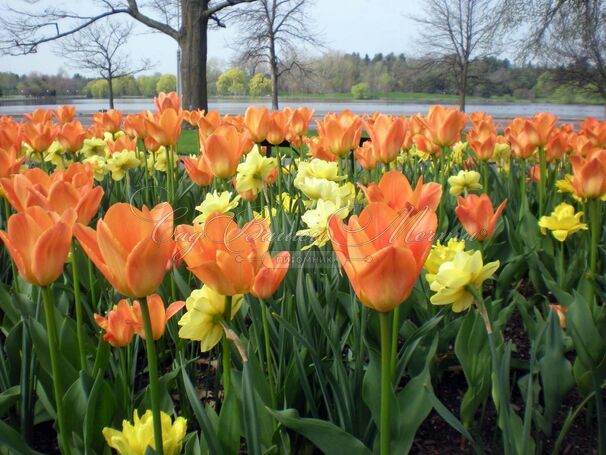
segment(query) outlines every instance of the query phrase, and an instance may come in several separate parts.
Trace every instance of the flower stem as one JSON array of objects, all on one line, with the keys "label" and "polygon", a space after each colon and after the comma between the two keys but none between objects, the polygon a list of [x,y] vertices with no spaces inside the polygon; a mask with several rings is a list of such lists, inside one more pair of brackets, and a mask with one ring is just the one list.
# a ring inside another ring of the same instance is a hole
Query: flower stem
[{"label": "flower stem", "polygon": [[565,272],[564,265],[564,242],[559,242],[558,261],[558,287],[563,288]]},{"label": "flower stem", "polygon": [[391,364],[391,340],[390,313],[384,313],[379,313],[380,321],[381,343],[381,390],[380,413],[380,455],[390,455],[390,444],[391,440],[390,431],[390,411],[392,383]]},{"label": "flower stem", "polygon": [[61,378],[62,374],[59,366],[58,351],[59,345],[56,325],[53,293],[49,285],[42,288],[44,310],[46,320],[48,341],[50,356],[57,420],[59,431],[61,448],[63,453],[68,455],[71,453],[68,441],[67,426],[65,420],[63,405],[62,386]]},{"label": "flower stem", "polygon": [[606,423],[604,411],[604,406],[601,383],[600,379],[598,378],[598,374],[594,369],[593,375],[593,379],[595,391],[595,397],[596,409],[598,428],[598,455],[606,455],[606,430],[605,425]]},{"label": "flower stem", "polygon": [[540,170],[539,193],[539,219],[545,212],[545,197],[546,175],[546,160],[544,147],[540,146],[539,149]]},{"label": "flower stem", "polygon": [[76,254],[73,242],[72,242],[70,250],[74,297],[76,317],[76,327],[80,366],[81,370],[86,371],[86,358],[84,344],[84,336],[83,331],[84,329],[83,318],[81,296],[77,261],[76,260]]},{"label": "flower stem", "polygon": [[591,232],[590,259],[590,275],[591,285],[589,290],[590,294],[588,300],[591,305],[594,300],[596,284],[596,280],[595,280],[597,268],[598,248],[601,232],[601,223],[602,217],[601,208],[603,202],[599,199],[592,199],[588,201],[590,214]]},{"label": "flower stem", "polygon": [[481,170],[483,181],[483,192],[488,193],[489,191],[488,184],[489,186],[488,171],[488,165],[487,161],[483,160],[481,160]]},{"label": "flower stem", "polygon": [[[223,377],[224,399],[226,398],[230,391],[231,387],[231,350],[230,341],[225,335],[223,338]],[[225,308],[223,317],[228,325],[231,318],[232,296],[225,296]]]},{"label": "flower stem", "polygon": [[398,347],[398,336],[399,326],[400,306],[396,306],[393,311],[393,316],[391,346],[390,370],[391,372],[395,371],[397,359]]},{"label": "flower stem", "polygon": [[153,424],[154,432],[155,450],[158,455],[163,455],[163,445],[160,406],[158,382],[158,377],[157,356],[153,337],[151,321],[146,298],[140,300],[144,326],[148,365],[149,382],[152,406]]},{"label": "flower stem", "polygon": [[263,326],[265,349],[266,362],[268,379],[271,401],[274,408],[276,405],[276,400],[274,386],[272,361],[271,358],[271,349],[268,318],[265,302],[260,298],[259,301],[261,308],[263,322]]},{"label": "flower stem", "polygon": [[[15,292],[20,293],[19,284],[19,277],[17,269],[12,257],[10,257],[10,261],[11,265],[13,280],[13,285]],[[11,215],[11,209],[8,201],[5,197],[3,203],[4,201],[5,225],[5,229],[8,229],[8,220]]]}]

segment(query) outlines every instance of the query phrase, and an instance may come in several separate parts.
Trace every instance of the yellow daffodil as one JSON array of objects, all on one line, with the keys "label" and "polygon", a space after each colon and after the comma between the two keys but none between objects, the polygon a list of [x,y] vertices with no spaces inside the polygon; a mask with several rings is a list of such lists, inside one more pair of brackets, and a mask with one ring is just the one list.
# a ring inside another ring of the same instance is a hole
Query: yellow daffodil
[{"label": "yellow daffodil", "polygon": [[65,170],[68,166],[74,162],[70,159],[66,158],[64,150],[61,145],[58,141],[54,141],[44,154],[44,161],[52,163],[56,169],[61,170]]},{"label": "yellow daffodil", "polygon": [[287,212],[290,213],[293,208],[294,208],[295,200],[289,193],[285,192],[284,191],[281,195],[281,201],[283,209]]},{"label": "yellow daffodil", "polygon": [[337,162],[329,162],[315,158],[310,161],[301,161],[299,164],[298,171],[293,183],[296,188],[301,189],[300,186],[303,185],[305,180],[309,178],[320,180],[326,180],[334,182],[342,181],[346,177],[342,176],[339,176],[339,167]]},{"label": "yellow daffodil", "polygon": [[236,208],[240,201],[241,197],[237,195],[233,198],[233,193],[229,191],[225,191],[219,194],[215,189],[212,193],[207,193],[204,200],[196,209],[198,211],[202,213],[193,220],[194,223],[205,223],[206,218],[212,214],[218,212],[231,216],[233,215],[232,210]]},{"label": "yellow daffodil", "polygon": [[303,251],[309,249],[313,246],[322,247],[330,240],[328,230],[328,223],[331,216],[335,215],[343,219],[348,215],[349,211],[347,208],[340,207],[332,201],[320,199],[314,209],[307,210],[300,219],[307,225],[308,229],[299,230],[296,234],[298,236],[306,236],[315,239],[312,243],[303,247]]},{"label": "yellow daffodil", "polygon": [[98,181],[103,181],[108,172],[106,164],[106,159],[100,156],[94,155],[84,159],[82,163],[89,163],[93,169],[94,175],[94,179]]},{"label": "yellow daffodil", "polygon": [[477,251],[471,254],[467,252],[457,252],[451,262],[444,262],[439,268],[430,285],[431,290],[436,293],[429,299],[433,305],[445,305],[452,304],[452,312],[460,312],[465,310],[471,306],[473,302],[473,296],[465,287],[469,285],[481,288],[483,282],[491,276],[498,268],[500,264],[498,260],[484,265],[481,253]]},{"label": "yellow daffodil", "polygon": [[269,207],[265,206],[264,209],[263,214],[259,213],[261,212],[253,211],[253,218],[257,220],[265,220],[269,226],[271,224],[271,220],[277,216],[277,209],[274,207],[271,208],[271,216],[269,211]]},{"label": "yellow daffodil", "polygon": [[[213,348],[222,338],[224,330],[221,324],[225,307],[225,296],[218,293],[207,286],[203,286],[201,289],[193,291],[190,296],[186,301],[186,312],[181,318],[178,323],[180,327],[179,333],[179,337],[201,342],[201,351],[206,352]],[[243,300],[242,295],[236,295],[232,297],[231,319],[235,316],[241,306]]]},{"label": "yellow daffodil", "polygon": [[[152,173],[156,171],[167,172],[168,166],[168,156],[166,148],[167,147],[161,146],[155,152],[151,152],[147,158],[147,169]],[[178,161],[178,156],[174,150],[172,152],[172,163],[174,167]]]},{"label": "yellow daffodil", "polygon": [[474,171],[470,171],[460,170],[457,175],[454,175],[448,178],[448,182],[450,187],[450,194],[454,196],[458,196],[463,193],[476,190],[481,190],[482,186],[479,182],[481,177],[479,172]]},{"label": "yellow daffodil", "polygon": [[100,138],[93,138],[89,139],[85,139],[82,147],[78,153],[79,153],[87,157],[96,156],[106,157],[106,150],[107,146],[104,140]]},{"label": "yellow daffodil", "polygon": [[[109,447],[113,448],[121,455],[144,455],[148,447],[155,448],[152,410],[147,410],[140,419],[137,410],[134,410],[133,424],[126,420],[123,421],[122,427],[122,431],[106,427],[103,430],[103,434]],[[186,420],[182,417],[177,417],[173,423],[170,416],[164,412],[160,412],[161,419],[163,446],[163,453],[166,455],[178,455],[181,453],[182,441],[185,436],[187,427]]]},{"label": "yellow daffodil", "polygon": [[237,168],[236,183],[236,188],[241,193],[252,190],[257,192],[261,190],[271,174],[277,170],[277,162],[276,158],[268,158],[260,154],[258,145],[255,145],[251,151],[246,156],[245,161],[239,164]]},{"label": "yellow daffodil", "polygon": [[446,262],[452,261],[457,253],[465,251],[465,240],[458,240],[455,238],[451,238],[446,244],[442,244],[438,241],[435,245],[433,245],[431,250],[424,265],[424,267],[427,273],[426,276],[428,283],[432,282],[441,265]]},{"label": "yellow daffodil", "polygon": [[450,160],[452,164],[461,164],[464,159],[464,153],[466,150],[468,145],[467,142],[463,142],[459,141],[452,146],[452,151],[450,156]]},{"label": "yellow daffodil", "polygon": [[138,167],[142,163],[137,157],[135,152],[133,151],[124,150],[113,154],[107,161],[107,169],[111,172],[113,180],[118,181],[122,180],[125,176],[128,170]]},{"label": "yellow daffodil", "polygon": [[561,242],[565,241],[568,236],[580,230],[587,230],[588,228],[587,224],[581,222],[580,220],[583,215],[583,212],[579,212],[575,213],[575,209],[572,205],[565,203],[561,203],[554,209],[550,216],[542,216],[539,221],[539,227],[544,235],[548,229],[551,232],[554,238]]}]

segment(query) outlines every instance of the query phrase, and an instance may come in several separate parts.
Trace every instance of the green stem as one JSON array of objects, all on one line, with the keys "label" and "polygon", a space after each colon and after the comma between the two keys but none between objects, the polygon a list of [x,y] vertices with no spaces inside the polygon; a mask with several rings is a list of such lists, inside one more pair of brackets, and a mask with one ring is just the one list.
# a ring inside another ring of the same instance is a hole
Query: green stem
[{"label": "green stem", "polygon": [[26,441],[31,441],[31,432],[33,425],[33,407],[31,406],[32,386],[31,388],[32,381],[30,365],[31,361],[31,344],[28,326],[22,316],[22,330],[21,367],[20,371],[21,381],[20,387],[21,391],[20,410],[20,417],[21,431]]},{"label": "green stem", "polygon": [[157,355],[153,335],[150,315],[146,299],[141,299],[141,308],[143,317],[148,364],[149,382],[151,397],[155,446],[156,454],[163,455],[163,445],[160,406],[160,401],[158,381]]},{"label": "green stem", "polygon": [[520,207],[522,207],[525,205],[523,203],[526,197],[526,172],[525,161],[522,159],[520,159],[520,166],[519,170],[520,176]]},{"label": "green stem", "polygon": [[598,245],[601,233],[601,225],[602,217],[601,210],[603,202],[599,199],[592,199],[588,201],[590,214],[591,234],[590,257],[590,274],[591,284],[589,292],[590,294],[588,300],[591,305],[594,300],[596,285],[597,287],[596,279],[598,252]]},{"label": "green stem", "polygon": [[489,186],[488,171],[488,165],[487,161],[483,160],[480,161],[481,165],[481,170],[483,181],[483,192],[488,193],[489,193],[489,189],[488,184]]},{"label": "green stem", "polygon": [[606,455],[606,423],[604,410],[604,406],[601,383],[596,372],[594,370],[593,376],[595,395],[596,410],[598,427],[598,455]]},{"label": "green stem", "polygon": [[[13,286],[16,293],[20,293],[19,284],[19,275],[15,264],[11,256],[9,259],[10,260],[13,279]],[[8,200],[4,197],[4,202],[5,224],[5,228],[8,229],[8,220],[11,215],[11,209]]]},{"label": "green stem", "polygon": [[539,147],[539,162],[540,170],[539,193],[539,217],[545,214],[545,198],[546,176],[546,160],[544,147]]},{"label": "green stem", "polygon": [[561,289],[564,285],[564,242],[558,242],[560,243],[560,247],[558,253],[558,285]]},{"label": "green stem", "polygon": [[276,407],[276,402],[274,386],[273,373],[271,350],[269,327],[268,317],[265,302],[261,299],[259,299],[259,303],[261,307],[263,325],[265,352],[267,371],[269,385],[270,391],[271,401],[274,408]]},{"label": "green stem", "polygon": [[46,319],[48,343],[50,355],[52,375],[57,421],[59,429],[60,443],[63,453],[68,455],[71,453],[68,441],[69,441],[63,406],[62,383],[61,381],[62,373],[59,367],[59,356],[58,351],[59,347],[55,316],[54,299],[52,290],[49,285],[42,288],[44,310]]},{"label": "green stem", "polygon": [[391,358],[391,340],[390,313],[379,313],[381,338],[381,390],[380,413],[380,455],[390,455],[390,444],[391,440],[390,431],[390,426],[391,422],[390,415],[390,406],[393,393],[390,393],[392,389]]},{"label": "green stem", "polygon": [[84,328],[82,306],[80,290],[78,268],[76,258],[76,254],[73,241],[70,249],[74,296],[76,315],[76,327],[80,366],[81,370],[86,371],[86,359],[84,343],[84,334],[83,332]]},{"label": "green stem", "polygon": [[[225,335],[223,338],[223,357],[222,361],[223,367],[223,378],[224,400],[230,392],[231,386],[231,350],[230,341]],[[231,320],[232,296],[225,296],[225,306],[223,318],[228,325]]]},{"label": "green stem", "polygon": [[400,306],[394,307],[393,314],[392,336],[391,341],[391,353],[390,366],[391,372],[395,371],[397,359],[398,349],[398,340],[399,326]]},{"label": "green stem", "polygon": [[[444,146],[440,154],[439,165],[439,182],[441,187],[444,188],[445,177],[444,170],[444,156],[448,148]],[[438,221],[438,231],[440,231],[442,227],[442,223],[444,214],[444,210],[443,203],[444,197],[441,197],[439,202]]]},{"label": "green stem", "polygon": [[98,303],[95,292],[94,287],[94,275],[93,264],[91,260],[87,257],[87,263],[88,273],[89,285],[90,297],[92,304],[91,306],[97,310]]}]

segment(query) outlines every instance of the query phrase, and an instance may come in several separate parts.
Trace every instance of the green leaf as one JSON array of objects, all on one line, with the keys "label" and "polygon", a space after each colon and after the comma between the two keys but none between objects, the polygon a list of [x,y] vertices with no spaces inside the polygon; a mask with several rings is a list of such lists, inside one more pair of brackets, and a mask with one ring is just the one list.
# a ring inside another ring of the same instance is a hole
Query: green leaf
[{"label": "green leaf", "polygon": [[202,434],[208,446],[211,455],[223,455],[224,452],[218,439],[214,426],[202,405],[195,389],[184,368],[182,368],[182,375],[185,388],[188,399],[202,432]]},{"label": "green leaf", "polygon": [[41,453],[34,450],[29,447],[18,432],[8,425],[4,421],[0,420],[0,447],[4,446],[15,455],[42,455]]},{"label": "green leaf", "polygon": [[0,394],[0,418],[4,417],[13,405],[19,400],[20,396],[20,384],[9,388]]},{"label": "green leaf", "polygon": [[83,423],[84,429],[84,435],[83,439],[86,452],[88,453],[89,448],[95,449],[96,453],[101,453],[104,445],[104,438],[101,430],[105,427],[111,425],[115,407],[115,398],[111,387],[102,377],[102,372],[96,378],[89,395],[86,412]]},{"label": "green leaf", "polygon": [[250,366],[248,361],[243,363],[242,392],[243,409],[244,417],[243,421],[246,438],[248,453],[252,455],[262,455],[260,436],[260,431],[258,426],[259,422],[259,418],[256,406],[257,399],[251,376]]},{"label": "green leaf", "polygon": [[372,455],[372,452],[360,441],[352,435],[346,432],[332,423],[317,419],[305,418],[301,418],[295,409],[290,409],[279,411],[268,409],[268,412],[278,420],[284,426],[302,435],[315,444],[317,448],[328,454],[367,455]]}]

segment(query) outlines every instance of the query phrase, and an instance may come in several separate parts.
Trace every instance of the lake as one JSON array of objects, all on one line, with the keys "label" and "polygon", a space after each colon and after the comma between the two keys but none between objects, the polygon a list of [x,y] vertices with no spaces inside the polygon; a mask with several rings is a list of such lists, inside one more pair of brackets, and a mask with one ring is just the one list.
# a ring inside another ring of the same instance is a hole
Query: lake
[{"label": "lake", "polygon": [[[484,111],[498,120],[508,120],[515,117],[524,116],[531,116],[539,112],[551,111],[563,122],[572,122],[581,120],[587,117],[593,117],[604,119],[605,110],[603,105],[585,105],[538,103],[525,103],[475,104],[467,104],[467,112]],[[281,103],[282,107],[289,106],[293,108],[304,106],[315,109],[315,117],[321,117],[330,112],[340,111],[347,108],[358,114],[378,112],[389,114],[403,114],[407,116],[418,113],[425,113],[433,103],[371,100],[365,101],[343,101],[285,100]],[[38,108],[52,109],[61,104],[71,104],[77,106],[79,115],[85,120],[91,117],[93,113],[103,109],[107,109],[107,101],[95,99],[72,99],[66,100],[52,99],[50,100],[32,100],[9,102],[0,102],[0,115],[8,115],[20,118],[26,113]],[[247,106],[251,105],[271,107],[271,102],[237,100],[210,100],[209,109],[218,111],[223,114],[243,114]],[[131,113],[154,109],[153,99],[130,98],[115,100],[115,108],[127,113]],[[42,104],[28,104],[38,102]]]}]

